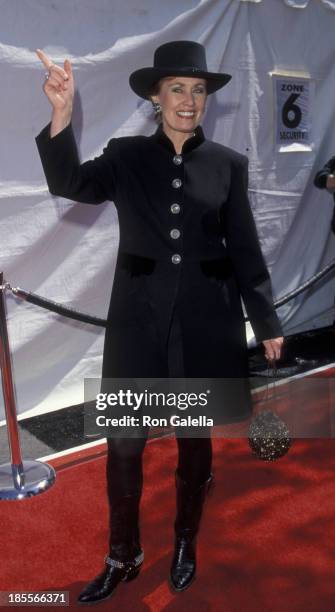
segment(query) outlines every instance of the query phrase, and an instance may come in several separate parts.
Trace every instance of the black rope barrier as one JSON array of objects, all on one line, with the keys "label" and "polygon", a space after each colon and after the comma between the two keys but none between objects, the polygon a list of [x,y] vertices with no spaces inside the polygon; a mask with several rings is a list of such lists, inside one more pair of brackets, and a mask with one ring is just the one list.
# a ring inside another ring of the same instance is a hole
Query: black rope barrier
[{"label": "black rope barrier", "polygon": [[288,293],[274,302],[275,309],[280,307],[301,293],[305,291],[315,284],[335,268],[335,260],[329,264],[324,267],[321,271],[314,275],[297,288]]},{"label": "black rope barrier", "polygon": [[62,316],[83,322],[95,325],[95,326],[106,327],[107,321],[104,319],[83,313],[70,307],[66,307],[63,305],[40,296],[31,292],[28,292],[20,288],[12,288],[7,282],[8,289],[17,297],[28,302],[40,307],[56,313]]},{"label": "black rope barrier", "polygon": [[[74,309],[40,296],[32,292],[28,292],[20,288],[11,287],[10,283],[6,282],[5,286],[14,296],[40,307],[56,313],[62,316],[100,327],[106,327],[107,323],[106,319],[104,319],[83,313]],[[273,303],[276,309],[282,306],[308,289],[332,271],[335,267],[335,260],[324,267],[321,271],[314,275],[297,288],[286,294]],[[244,320],[248,320],[247,316]]]}]

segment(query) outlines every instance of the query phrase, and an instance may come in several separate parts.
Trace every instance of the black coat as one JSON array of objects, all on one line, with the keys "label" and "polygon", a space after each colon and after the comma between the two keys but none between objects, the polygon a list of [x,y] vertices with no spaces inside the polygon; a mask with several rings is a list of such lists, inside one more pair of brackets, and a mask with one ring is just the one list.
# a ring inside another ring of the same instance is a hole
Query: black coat
[{"label": "black coat", "polygon": [[[283,335],[281,327],[273,306],[271,284],[260,248],[247,194],[247,158],[224,146],[205,139],[201,127],[184,144],[181,155],[176,155],[172,143],[160,128],[150,137],[141,136],[116,138],[109,141],[102,155],[90,161],[80,164],[71,125],[50,140],[48,125],[36,139],[50,192],[79,202],[98,204],[106,200],[113,200],[118,210],[120,230],[120,243],[106,331],[103,365],[103,377],[153,377],[184,376],[193,378],[214,377],[246,377],[248,373],[247,349],[241,295],[258,341]],[[233,420],[248,411],[243,402],[234,408]]]},{"label": "black coat", "polygon": [[[314,185],[320,189],[326,188],[327,179],[329,174],[335,173],[335,156],[332,157],[316,175],[314,179]],[[331,224],[331,228],[334,234],[335,232],[335,205],[334,207],[333,214]],[[335,192],[333,196],[335,204]]]}]

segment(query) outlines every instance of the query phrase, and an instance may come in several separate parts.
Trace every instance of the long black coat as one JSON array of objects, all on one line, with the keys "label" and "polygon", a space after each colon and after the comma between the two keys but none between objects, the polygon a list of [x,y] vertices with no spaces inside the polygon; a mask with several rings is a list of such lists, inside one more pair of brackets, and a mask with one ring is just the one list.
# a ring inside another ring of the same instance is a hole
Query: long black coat
[{"label": "long black coat", "polygon": [[[314,182],[315,186],[322,189],[326,187],[327,179],[329,174],[335,173],[335,156],[330,159],[327,162],[321,170],[317,172],[316,177],[315,175]],[[335,232],[335,205],[334,207],[333,214],[331,224],[331,228],[334,234]],[[333,196],[335,204],[335,192]]]},{"label": "long black coat", "polygon": [[[271,284],[259,245],[257,234],[247,195],[247,158],[222,145],[206,140],[201,127],[184,144],[181,155],[176,155],[172,143],[160,128],[150,137],[139,136],[110,139],[101,156],[80,165],[71,125],[50,140],[48,125],[36,139],[50,193],[81,202],[96,204],[112,199],[119,210],[120,242],[105,339],[103,377],[184,377],[197,378],[246,377],[248,373],[246,338],[240,294],[243,299],[258,341],[282,335],[281,327],[273,306]],[[246,394],[245,403],[234,407],[234,414],[227,414],[227,420],[234,420],[247,413],[249,399]]]}]

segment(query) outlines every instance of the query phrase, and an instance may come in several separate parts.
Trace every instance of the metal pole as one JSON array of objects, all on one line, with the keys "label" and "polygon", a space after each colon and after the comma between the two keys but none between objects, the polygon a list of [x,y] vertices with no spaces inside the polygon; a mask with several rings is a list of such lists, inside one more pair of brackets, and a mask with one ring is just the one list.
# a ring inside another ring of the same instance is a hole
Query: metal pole
[{"label": "metal pole", "polygon": [[0,362],[3,392],[11,463],[0,465],[0,499],[21,499],[37,495],[51,486],[55,480],[55,471],[50,465],[37,461],[22,461],[16,410],[16,405],[11,363],[9,343],[6,320],[5,294],[6,286],[3,279],[3,275],[1,271],[0,276]]},{"label": "metal pole", "polygon": [[0,362],[2,378],[2,385],[6,414],[8,438],[11,460],[18,484],[20,487],[24,478],[22,460],[19,439],[19,435],[16,414],[16,409],[14,389],[11,371],[9,344],[6,321],[6,315],[4,297],[5,287],[3,283],[3,274],[1,271],[0,276]]}]

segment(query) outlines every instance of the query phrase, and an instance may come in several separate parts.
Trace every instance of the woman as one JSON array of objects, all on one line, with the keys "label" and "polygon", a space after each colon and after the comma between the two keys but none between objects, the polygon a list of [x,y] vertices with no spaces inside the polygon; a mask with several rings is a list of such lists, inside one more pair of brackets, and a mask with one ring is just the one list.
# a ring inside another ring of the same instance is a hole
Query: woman
[{"label": "woman", "polygon": [[[70,62],[66,60],[63,69],[54,65],[42,51],[36,52],[48,70],[44,90],[53,107],[52,121],[36,138],[50,192],[81,202],[99,204],[107,199],[114,200],[118,209],[120,228],[120,244],[106,332],[103,363],[103,377],[182,377],[197,378],[246,377],[248,372],[246,340],[240,293],[244,300],[257,340],[263,341],[267,359],[279,359],[282,341],[280,324],[273,308],[270,279],[264,263],[247,197],[247,158],[223,146],[206,140],[200,125],[208,95],[222,87],[231,79],[230,75],[208,72],[203,45],[190,41],[173,41],[156,49],[153,67],[136,70],[130,77],[130,86],[139,96],[151,100],[161,116],[161,123],[154,135],[119,138],[109,141],[101,156],[80,165],[70,123],[74,88]],[[139,535],[138,518],[142,484],[142,455],[146,441],[146,436],[140,439],[108,439],[107,477],[110,506],[110,548],[104,571],[87,586],[79,598],[80,602],[93,602],[109,597],[119,582],[132,579],[138,574],[143,558]],[[195,575],[196,562],[195,545],[205,495],[212,478],[211,469],[212,451],[209,430],[206,438],[178,437],[176,541],[170,576],[172,586],[177,592],[188,588]],[[246,393],[245,400],[222,416],[227,422],[244,418],[250,414],[250,403]]]}]

